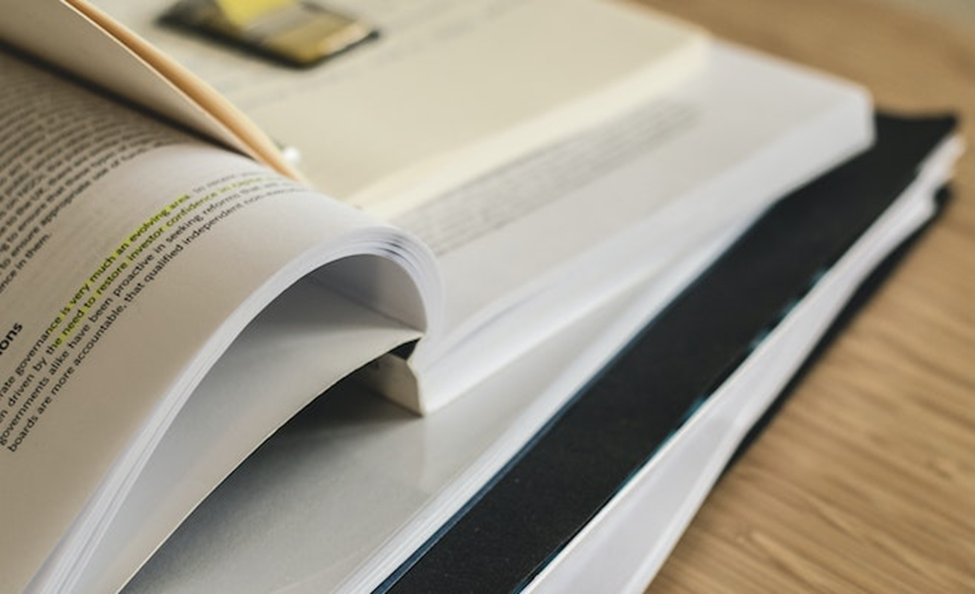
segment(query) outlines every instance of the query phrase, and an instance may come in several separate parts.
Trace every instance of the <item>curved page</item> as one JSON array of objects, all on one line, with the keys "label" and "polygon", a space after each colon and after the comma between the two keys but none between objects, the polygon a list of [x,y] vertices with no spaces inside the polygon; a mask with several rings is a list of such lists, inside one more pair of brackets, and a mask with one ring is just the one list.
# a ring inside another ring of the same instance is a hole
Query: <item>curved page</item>
[{"label": "curved page", "polygon": [[[312,193],[250,161],[206,144],[7,54],[0,55],[0,214],[0,491],[9,538],[0,541],[0,591],[60,587],[90,552],[151,453],[195,386],[250,321],[290,285],[332,261],[335,273],[316,273],[310,281],[330,288],[319,297],[323,305],[367,300],[362,306],[380,311],[363,331],[357,353],[320,380],[326,385],[397,342],[414,338],[426,322],[437,298],[423,299],[436,286],[431,257],[408,238],[338,203]],[[232,444],[229,465],[318,392],[284,394],[295,387],[286,382],[280,394],[267,403],[269,415],[218,438]],[[378,264],[369,253],[395,264]]]},{"label": "curved page", "polygon": [[269,425],[281,425],[294,414],[292,407],[282,408],[282,399],[301,405],[348,371],[374,357],[377,348],[390,349],[418,335],[415,329],[394,324],[386,317],[345,298],[315,282],[302,281],[276,300],[240,335],[212,369],[176,417],[131,490],[118,509],[86,563],[77,565],[69,581],[71,592],[103,592],[119,590],[125,582],[206,495],[255,448],[254,436],[263,437]]},{"label": "curved page", "polygon": [[15,0],[0,0],[0,10],[4,16],[0,23],[0,37],[3,41],[132,101],[227,146],[258,159],[295,179],[299,176],[262,131],[225,99],[160,52],[82,0],[34,0],[30,2]]}]

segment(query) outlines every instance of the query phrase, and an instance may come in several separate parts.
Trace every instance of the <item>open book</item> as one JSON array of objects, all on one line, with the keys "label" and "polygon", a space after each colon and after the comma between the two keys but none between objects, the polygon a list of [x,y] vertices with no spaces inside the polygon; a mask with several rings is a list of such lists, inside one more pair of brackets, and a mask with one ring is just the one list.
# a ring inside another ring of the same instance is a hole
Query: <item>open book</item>
[{"label": "open book", "polygon": [[[428,3],[422,14],[389,16],[389,45],[378,43],[334,65],[334,75],[247,73],[252,115],[273,137],[302,150],[304,174],[333,198],[312,190],[257,126],[188,71],[98,10],[80,1],[4,1],[0,61],[0,173],[0,473],[7,537],[1,543],[0,590],[54,591],[97,580],[96,590],[118,588],[203,497],[269,434],[328,386],[373,360],[361,377],[414,411],[433,412],[570,323],[636,285],[667,271],[670,291],[661,291],[659,305],[693,278],[773,199],[866,146],[871,135],[869,100],[852,86],[709,41],[696,29],[634,9],[586,1]],[[504,99],[482,105],[472,100],[428,84],[447,75],[461,58],[472,81],[500,66],[524,66],[493,82],[514,90]],[[408,91],[445,100],[395,122],[376,119]],[[554,14],[565,27],[549,37],[537,34]],[[516,55],[491,57],[502,37]],[[111,545],[111,567],[90,565]],[[286,87],[314,89],[312,98],[287,94]],[[417,127],[418,112],[446,117]],[[399,46],[396,22],[413,26]],[[532,94],[525,89],[535,79],[552,83]],[[347,96],[332,106],[316,99]]]},{"label": "open book", "polygon": [[[959,148],[950,118],[905,120],[880,116],[872,149],[778,202],[659,315],[654,308],[660,278],[622,296],[492,376],[464,398],[436,414],[418,418],[346,381],[301,413],[244,462],[179,528],[127,587],[126,592],[380,592],[452,590],[461,582],[488,591],[643,591],[741,439],[803,359],[867,270],[933,213],[933,191],[946,181]],[[621,336],[638,336],[620,353]]]}]

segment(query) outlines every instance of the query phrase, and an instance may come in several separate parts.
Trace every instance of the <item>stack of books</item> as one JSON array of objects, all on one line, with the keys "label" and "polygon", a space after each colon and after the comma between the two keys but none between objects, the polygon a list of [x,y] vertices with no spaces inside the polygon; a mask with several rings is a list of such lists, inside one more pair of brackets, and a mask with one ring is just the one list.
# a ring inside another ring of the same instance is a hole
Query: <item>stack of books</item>
[{"label": "stack of books", "polygon": [[[751,431],[902,249],[938,213],[960,146],[951,117],[908,118],[876,113],[868,95],[856,85],[711,38],[694,26],[636,7],[592,0],[357,2],[352,17],[294,2],[68,0],[6,1],[1,26],[0,181],[0,491],[9,536],[0,541],[2,591],[484,591],[640,590],[650,581],[715,481]],[[301,68],[281,62],[305,57],[314,40],[353,39],[337,55]]]}]

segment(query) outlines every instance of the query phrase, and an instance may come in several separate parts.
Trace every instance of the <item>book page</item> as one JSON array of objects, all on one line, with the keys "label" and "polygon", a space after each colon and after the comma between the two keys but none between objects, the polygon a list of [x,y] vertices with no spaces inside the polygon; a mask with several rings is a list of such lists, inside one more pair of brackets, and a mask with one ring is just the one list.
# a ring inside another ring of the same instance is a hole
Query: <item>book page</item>
[{"label": "book page", "polygon": [[[387,318],[348,299],[319,283],[303,281],[278,298],[240,335],[212,369],[181,410],[108,527],[88,566],[71,585],[72,592],[106,592],[119,590],[124,583],[205,496],[256,447],[254,440],[213,439],[214,435],[229,436],[249,433],[263,438],[269,426],[281,425],[294,414],[293,407],[282,406],[282,399],[299,398],[302,404],[344,375],[351,364],[361,365],[364,357],[371,358],[378,347],[389,350],[419,336],[417,330],[393,323]],[[321,398],[332,399],[331,392]]]},{"label": "book page", "polygon": [[708,65],[700,77],[647,104],[617,115],[605,124],[535,152],[394,219],[394,223],[416,234],[436,251],[447,290],[444,340],[422,343],[411,359],[430,397],[425,404],[435,409],[439,395],[463,391],[462,383],[519,356],[544,337],[627,284],[656,274],[676,257],[698,248],[739,222],[755,216],[784,193],[865,147],[872,137],[869,97],[858,87],[717,41]]},{"label": "book page", "polygon": [[452,187],[536,148],[595,124],[616,111],[644,101],[692,75],[705,64],[706,36],[699,30],[666,17],[619,4],[586,0],[427,0],[393,3],[382,0],[337,1],[329,4],[377,25],[380,37],[314,68],[295,70],[157,22],[171,0],[132,3],[119,0],[96,0],[96,4],[175,58],[230,99],[278,141],[301,152],[300,167],[318,189],[384,217],[403,212]]},{"label": "book page", "polygon": [[215,141],[262,161],[291,177],[300,177],[264,133],[241,114],[226,100],[167,57],[82,0],[35,0],[27,2],[0,0],[0,40],[151,110]]},{"label": "book page", "polygon": [[[404,325],[421,328],[428,317],[417,282],[433,270],[426,252],[401,235],[344,205],[308,191],[252,161],[211,146],[8,54],[0,54],[0,257],[0,498],[4,503],[4,525],[10,537],[0,540],[0,591],[21,591],[44,564],[43,578],[57,583],[72,563],[87,558],[86,545],[128,489],[148,453],[206,371],[250,321],[285,288],[327,262],[387,253],[401,273],[392,275],[386,266],[340,266],[337,290],[350,295],[395,295],[399,303],[384,316],[398,341],[415,338],[416,331],[402,333]],[[389,348],[389,335],[371,331],[332,381]],[[254,446],[281,422],[273,419],[260,432],[232,436]],[[277,400],[292,413],[314,396],[315,392]]]}]

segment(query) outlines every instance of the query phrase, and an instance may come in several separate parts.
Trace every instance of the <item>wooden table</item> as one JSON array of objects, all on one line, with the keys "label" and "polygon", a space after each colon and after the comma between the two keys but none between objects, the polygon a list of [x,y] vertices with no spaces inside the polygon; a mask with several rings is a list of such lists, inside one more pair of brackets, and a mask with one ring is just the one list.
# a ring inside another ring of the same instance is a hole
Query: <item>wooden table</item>
[{"label": "wooden table", "polygon": [[761,438],[719,483],[648,592],[975,592],[975,131],[975,30],[969,22],[916,13],[878,0],[642,0],[646,4],[697,23],[719,36],[828,71],[868,86],[879,108],[910,111],[952,110],[961,116],[968,150],[957,171],[954,200],[940,220],[806,378]]}]

